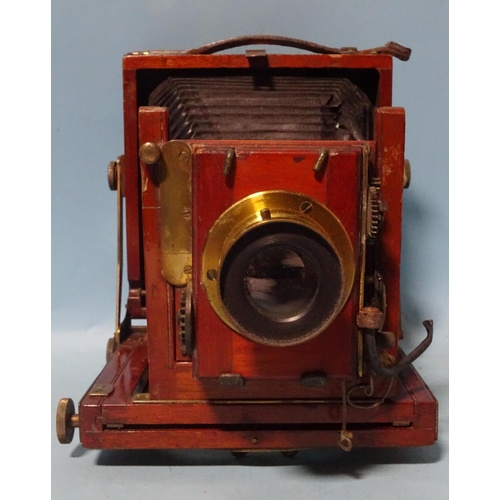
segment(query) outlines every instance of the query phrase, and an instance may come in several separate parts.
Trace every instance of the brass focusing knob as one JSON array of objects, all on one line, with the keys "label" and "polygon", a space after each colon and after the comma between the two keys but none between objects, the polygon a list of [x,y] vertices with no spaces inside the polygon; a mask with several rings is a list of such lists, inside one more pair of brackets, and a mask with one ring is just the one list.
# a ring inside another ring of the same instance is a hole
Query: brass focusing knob
[{"label": "brass focusing knob", "polygon": [[108,163],[107,174],[108,185],[111,191],[116,191],[117,189],[118,178],[117,169],[117,161],[112,161]]},{"label": "brass focusing knob", "polygon": [[74,429],[79,426],[79,417],[75,412],[75,408],[73,400],[69,398],[64,398],[60,400],[57,408],[56,419],[56,432],[59,442],[63,444],[68,444],[72,441],[74,433]]}]

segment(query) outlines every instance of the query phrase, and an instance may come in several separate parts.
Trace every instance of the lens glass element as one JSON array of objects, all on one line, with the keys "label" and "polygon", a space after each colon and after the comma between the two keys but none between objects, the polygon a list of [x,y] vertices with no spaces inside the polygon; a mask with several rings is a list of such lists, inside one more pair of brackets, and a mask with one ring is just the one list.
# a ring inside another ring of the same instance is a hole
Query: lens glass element
[{"label": "lens glass element", "polygon": [[275,322],[289,322],[294,321],[306,314],[314,301],[318,288],[318,276],[315,268],[306,255],[299,255],[296,250],[287,245],[279,244],[268,246],[255,255],[248,266],[244,278],[244,290],[250,303],[263,315]]}]

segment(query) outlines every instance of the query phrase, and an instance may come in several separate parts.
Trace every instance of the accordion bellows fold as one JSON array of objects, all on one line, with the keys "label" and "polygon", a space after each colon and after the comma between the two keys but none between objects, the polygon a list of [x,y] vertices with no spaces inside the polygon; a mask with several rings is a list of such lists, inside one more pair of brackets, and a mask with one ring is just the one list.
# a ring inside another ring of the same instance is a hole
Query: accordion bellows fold
[{"label": "accordion bellows fold", "polygon": [[249,140],[365,140],[371,138],[372,105],[365,93],[347,78],[268,75],[262,80],[254,76],[232,76],[190,77],[169,77],[152,92],[149,99],[149,105],[167,107],[169,114],[170,139],[222,139]]}]

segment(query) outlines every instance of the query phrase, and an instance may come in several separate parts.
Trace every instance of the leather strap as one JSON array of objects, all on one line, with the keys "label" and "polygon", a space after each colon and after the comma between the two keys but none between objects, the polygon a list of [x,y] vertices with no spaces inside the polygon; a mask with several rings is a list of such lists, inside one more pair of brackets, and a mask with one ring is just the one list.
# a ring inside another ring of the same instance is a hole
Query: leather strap
[{"label": "leather strap", "polygon": [[388,42],[385,46],[359,51],[353,48],[334,48],[321,45],[308,41],[280,36],[266,35],[251,35],[249,36],[235,37],[215,42],[196,48],[186,51],[187,54],[206,55],[237,47],[252,45],[275,45],[295,48],[321,54],[362,53],[360,54],[376,53],[387,54],[404,61],[409,60],[412,50],[394,42]]}]

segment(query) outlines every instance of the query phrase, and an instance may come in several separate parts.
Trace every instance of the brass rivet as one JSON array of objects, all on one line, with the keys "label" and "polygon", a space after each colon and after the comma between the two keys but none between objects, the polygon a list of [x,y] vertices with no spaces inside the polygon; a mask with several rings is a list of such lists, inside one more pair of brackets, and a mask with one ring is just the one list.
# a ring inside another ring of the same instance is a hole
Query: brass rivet
[{"label": "brass rivet", "polygon": [[207,278],[212,281],[216,280],[217,278],[217,274],[218,274],[216,270],[214,269],[209,269],[207,272]]},{"label": "brass rivet", "polygon": [[258,439],[259,438],[256,437],[252,438],[252,442],[253,444],[257,444],[258,443]]},{"label": "brass rivet", "polygon": [[313,207],[312,203],[308,201],[305,201],[301,203],[300,207],[300,211],[305,214],[308,214],[312,212],[313,211]]},{"label": "brass rivet", "polygon": [[183,272],[186,274],[191,274],[192,272],[192,266],[188,265],[186,265],[185,267],[184,265]]},{"label": "brass rivet", "polygon": [[183,210],[182,215],[184,219],[190,219],[191,217],[191,210],[187,208]]},{"label": "brass rivet", "polygon": [[159,160],[161,153],[160,149],[157,144],[151,142],[147,142],[142,144],[139,150],[139,156],[141,160],[146,164],[151,165],[155,163]]},{"label": "brass rivet", "polygon": [[187,161],[189,157],[188,153],[186,151],[182,151],[179,155],[179,159],[182,161]]}]

